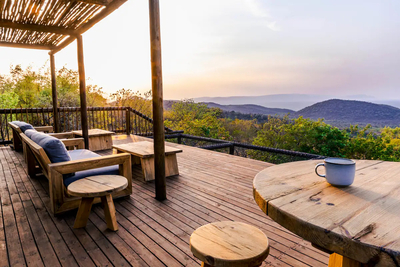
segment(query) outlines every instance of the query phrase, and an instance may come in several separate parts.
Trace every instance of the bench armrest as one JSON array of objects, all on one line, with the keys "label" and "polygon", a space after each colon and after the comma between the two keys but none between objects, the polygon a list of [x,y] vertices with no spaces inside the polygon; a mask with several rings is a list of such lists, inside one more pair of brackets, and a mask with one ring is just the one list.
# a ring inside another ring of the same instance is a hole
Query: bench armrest
[{"label": "bench armrest", "polygon": [[115,165],[119,164],[119,174],[127,178],[128,184],[127,191],[129,195],[132,193],[132,176],[131,155],[127,153],[98,157],[88,159],[68,161],[67,162],[55,163],[49,164],[49,187],[52,210],[55,215],[58,212],[61,206],[64,202],[64,193],[65,189],[63,177],[63,174],[66,174],[86,170],[103,167]]},{"label": "bench armrest", "polygon": [[59,139],[64,139],[73,138],[74,136],[75,135],[71,132],[66,132],[62,133],[49,133],[49,135],[55,137]]},{"label": "bench armrest", "polygon": [[84,139],[82,138],[72,138],[70,139],[60,139],[60,141],[62,141],[66,147],[75,147],[75,146],[79,149],[84,149]]},{"label": "bench armrest", "polygon": [[35,130],[40,132],[44,132],[51,133],[53,132],[53,127],[51,126],[37,126],[33,128],[35,129]]},{"label": "bench armrest", "polygon": [[79,160],[74,160],[65,162],[55,163],[49,164],[49,168],[51,172],[55,171],[61,174],[66,174],[86,170],[98,168],[115,165],[119,164],[120,165],[129,165],[129,169],[131,169],[131,155],[128,153],[123,153],[119,154],[111,155]]}]

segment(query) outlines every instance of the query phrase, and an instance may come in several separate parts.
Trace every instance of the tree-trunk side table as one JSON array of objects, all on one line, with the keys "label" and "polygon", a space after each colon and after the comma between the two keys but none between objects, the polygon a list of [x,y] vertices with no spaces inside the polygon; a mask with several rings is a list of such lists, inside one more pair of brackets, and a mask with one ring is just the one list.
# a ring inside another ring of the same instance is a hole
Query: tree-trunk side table
[{"label": "tree-trunk side table", "polygon": [[103,204],[107,226],[110,230],[117,231],[118,229],[118,225],[116,219],[115,208],[111,194],[122,190],[126,188],[129,183],[125,177],[117,175],[101,175],[99,176],[92,176],[78,180],[70,184],[67,189],[67,193],[73,196],[82,197],[75,221],[74,228],[81,228],[86,226],[93,202],[95,197],[100,197]]}]

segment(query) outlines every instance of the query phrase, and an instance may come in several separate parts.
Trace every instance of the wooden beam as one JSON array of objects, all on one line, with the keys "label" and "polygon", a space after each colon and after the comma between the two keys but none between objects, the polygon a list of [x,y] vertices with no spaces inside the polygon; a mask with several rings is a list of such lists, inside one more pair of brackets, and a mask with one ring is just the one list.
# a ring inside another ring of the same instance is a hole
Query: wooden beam
[{"label": "wooden beam", "polygon": [[149,0],[149,6],[151,53],[152,90],[153,113],[154,145],[154,154],[155,176],[155,182],[156,200],[164,200],[167,198],[166,193],[165,161],[164,127],[163,118],[163,92],[162,75],[161,52],[160,20],[159,4],[159,0]]},{"label": "wooden beam", "polygon": [[[98,5],[105,6],[109,5],[112,1],[113,0],[79,0],[77,1],[89,4],[94,4]],[[75,0],[71,0],[73,1]]]},{"label": "wooden beam", "polygon": [[[76,31],[76,35],[81,35],[92,27],[97,23],[117,9],[128,0],[114,0],[105,8],[101,11],[95,16],[86,23],[80,26]],[[76,37],[75,36],[71,36],[63,41],[62,43],[55,47],[54,47],[50,53],[54,54],[58,52],[67,46],[74,41],[75,41]]]},{"label": "wooden beam", "polygon": [[55,60],[54,55],[50,55],[50,61],[51,77],[52,93],[53,111],[53,115],[54,129],[55,133],[59,133],[60,131],[59,124],[58,107],[57,88],[56,79],[55,64]]},{"label": "wooden beam", "polygon": [[33,24],[28,24],[15,22],[8,20],[0,20],[0,27],[1,27],[24,30],[41,32],[45,32],[58,34],[67,35],[75,35],[75,30],[67,29],[66,29],[62,27],[53,26],[49,26]]},{"label": "wooden beam", "polygon": [[83,44],[82,36],[80,34],[77,38],[77,43],[78,65],[79,78],[80,90],[80,95],[81,115],[81,119],[82,135],[84,139],[85,147],[87,149],[89,149],[88,126],[87,108],[86,93],[85,69],[84,65]]},{"label": "wooden beam", "polygon": [[19,48],[32,49],[47,50],[51,50],[55,48],[55,46],[44,45],[32,44],[28,44],[14,43],[10,42],[0,41],[0,46],[5,47]]}]

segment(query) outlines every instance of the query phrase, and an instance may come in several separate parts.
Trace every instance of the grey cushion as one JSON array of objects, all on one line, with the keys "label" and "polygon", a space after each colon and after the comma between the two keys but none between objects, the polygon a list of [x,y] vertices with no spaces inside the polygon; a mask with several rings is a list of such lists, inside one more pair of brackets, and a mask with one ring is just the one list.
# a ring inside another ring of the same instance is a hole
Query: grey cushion
[{"label": "grey cushion", "polygon": [[12,123],[18,126],[23,133],[25,133],[26,130],[30,129],[34,129],[33,126],[25,122],[17,121],[13,121]]},{"label": "grey cushion", "polygon": [[33,133],[28,133],[32,136],[29,137],[36,143],[43,148],[52,163],[56,163],[63,162],[71,160],[71,159],[65,146],[62,141],[52,136],[39,132],[35,132]]},{"label": "grey cushion", "polygon": [[37,132],[35,129],[28,129],[30,130],[26,130],[24,134],[28,137],[31,138],[31,136]]},{"label": "grey cushion", "polygon": [[[99,168],[76,172],[74,175],[68,177],[68,175],[64,175],[64,184],[66,187],[73,182],[77,180],[91,176],[102,175],[118,175],[119,173],[119,165],[112,165],[114,166],[110,166]],[[89,150],[83,149],[80,149],[76,150],[68,151],[68,152],[72,160],[79,160],[92,158],[101,157],[101,156]]]}]

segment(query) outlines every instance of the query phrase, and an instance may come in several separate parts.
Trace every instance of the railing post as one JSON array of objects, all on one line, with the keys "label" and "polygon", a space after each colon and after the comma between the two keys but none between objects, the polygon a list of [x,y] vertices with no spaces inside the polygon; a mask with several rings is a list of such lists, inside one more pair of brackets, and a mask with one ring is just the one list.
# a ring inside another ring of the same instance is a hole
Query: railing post
[{"label": "railing post", "polygon": [[178,144],[182,144],[182,137],[180,133],[177,139],[178,143]]},{"label": "railing post", "polygon": [[230,155],[234,155],[234,144],[231,144],[230,148],[229,146],[229,153]]},{"label": "railing post", "polygon": [[126,108],[126,134],[129,135],[130,135],[131,131],[131,127],[130,116],[131,115],[130,112],[130,108],[128,108],[130,107]]}]

